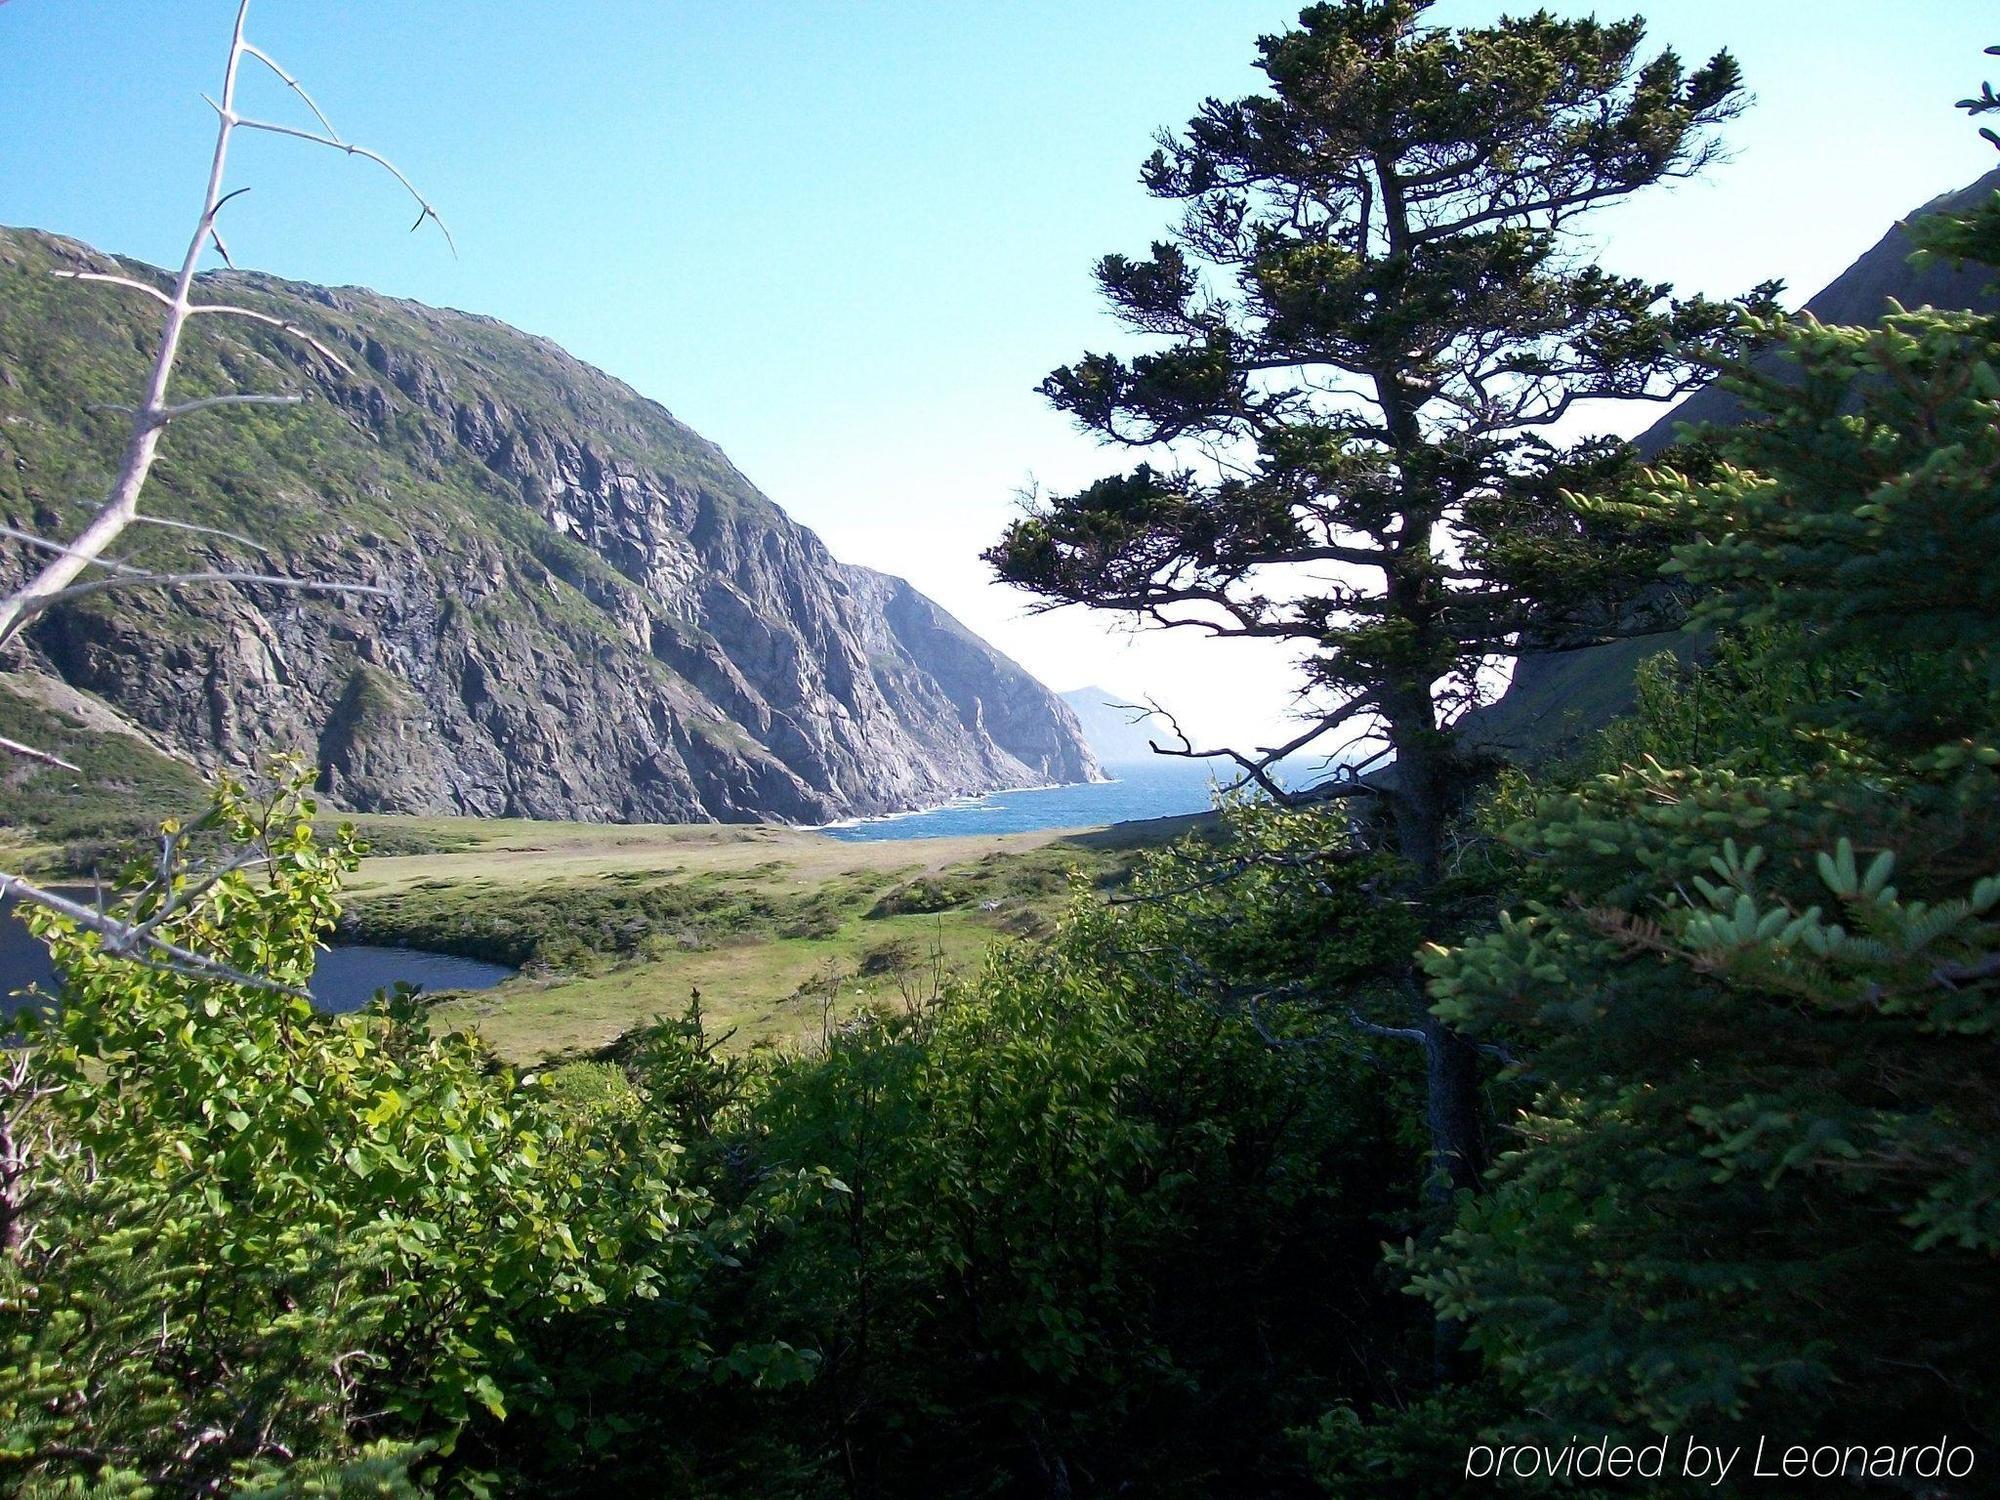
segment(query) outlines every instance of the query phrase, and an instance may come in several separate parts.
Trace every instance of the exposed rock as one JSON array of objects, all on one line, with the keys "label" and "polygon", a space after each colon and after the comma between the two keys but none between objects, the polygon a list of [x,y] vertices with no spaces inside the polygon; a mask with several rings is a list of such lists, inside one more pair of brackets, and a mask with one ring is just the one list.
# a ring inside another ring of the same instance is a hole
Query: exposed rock
[{"label": "exposed rock", "polygon": [[[162,530],[135,535],[125,554],[186,569],[221,564],[364,585],[382,594],[312,595],[261,586],[111,593],[49,613],[30,634],[31,663],[106,701],[148,733],[205,766],[240,766],[282,747],[312,756],[328,799],[347,808],[604,820],[836,820],[1011,786],[1092,779],[1099,773],[1072,714],[1047,690],[902,581],[843,564],[746,481],[722,453],[660,407],[546,342],[481,317],[241,272],[207,276],[207,295],[283,314],[343,354],[345,374],[269,329],[214,319],[187,345],[177,390],[292,389],[309,397],[296,411],[201,415],[169,432],[147,501],[156,513],[244,534],[262,546]],[[0,426],[0,509],[11,526],[48,530],[48,502],[101,487],[119,451],[118,420],[85,409],[139,384],[151,336],[145,299],[50,278],[59,265],[112,263],[81,245],[25,230],[0,233]],[[0,550],[0,577],[18,577],[29,561],[19,548]],[[119,261],[123,273],[159,279],[152,269]]]}]

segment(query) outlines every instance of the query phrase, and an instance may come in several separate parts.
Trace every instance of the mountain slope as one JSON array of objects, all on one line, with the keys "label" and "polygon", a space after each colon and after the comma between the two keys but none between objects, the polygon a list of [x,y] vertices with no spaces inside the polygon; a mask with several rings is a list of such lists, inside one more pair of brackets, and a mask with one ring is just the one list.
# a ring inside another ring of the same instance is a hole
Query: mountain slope
[{"label": "mountain slope", "polygon": [[[223,564],[377,585],[388,597],[316,596],[260,587],[116,591],[52,612],[32,630],[26,663],[98,697],[201,766],[245,765],[280,747],[305,752],[335,804],[358,809],[612,820],[833,820],[1013,785],[1089,779],[1097,770],[1073,717],[1047,690],[903,582],[843,564],[742,477],[720,450],[617,380],[493,319],[251,273],[205,276],[206,295],[279,314],[309,329],[353,368],[344,375],[272,329],[220,318],[199,324],[176,375],[178,396],[244,389],[302,393],[302,408],[201,414],[170,429],[147,498],[153,513],[235,533],[256,543],[142,527],[120,555],[182,570]],[[66,534],[105,486],[122,444],[122,418],[89,405],[128,400],[141,383],[157,320],[148,298],[55,279],[57,268],[113,269],[159,283],[160,273],[36,231],[0,230],[0,515],[15,528]],[[0,543],[0,577],[19,577],[27,556]]]},{"label": "mountain slope", "polygon": [[[1882,315],[1890,298],[1909,308],[1927,306],[2000,312],[2000,297],[1994,294],[1991,268],[1935,262],[1919,267],[1910,262],[1916,248],[1908,236],[1906,224],[1939,211],[1968,211],[2000,189],[2000,168],[1961,189],[1934,197],[1888,230],[1876,244],[1803,304],[1801,310],[1826,324],[1867,325]],[[1727,424],[1741,420],[1743,410],[1735,396],[1713,384],[1690,394],[1633,441],[1648,456],[1658,454],[1676,440],[1682,425]]]},{"label": "mountain slope", "polygon": [[[1638,663],[1662,650],[1692,651],[1695,638],[1675,632],[1573,651],[1526,654],[1518,661],[1510,688],[1497,703],[1476,712],[1465,725],[1469,742],[1513,758],[1532,761],[1559,752],[1632,706],[1634,673]],[[1865,324],[1877,319],[1891,297],[1906,307],[1930,306],[2000,312],[1989,268],[1934,263],[1921,267],[1910,264],[1915,248],[1901,222],[1831,282],[1805,302],[1801,310],[1828,324]],[[1653,458],[1677,441],[1684,426],[1734,423],[1743,417],[1737,398],[1714,384],[1689,394],[1633,441],[1642,453]],[[1954,192],[1940,195],[1912,211],[1909,221],[1944,210],[1964,211],[2000,190],[1999,169]]]}]

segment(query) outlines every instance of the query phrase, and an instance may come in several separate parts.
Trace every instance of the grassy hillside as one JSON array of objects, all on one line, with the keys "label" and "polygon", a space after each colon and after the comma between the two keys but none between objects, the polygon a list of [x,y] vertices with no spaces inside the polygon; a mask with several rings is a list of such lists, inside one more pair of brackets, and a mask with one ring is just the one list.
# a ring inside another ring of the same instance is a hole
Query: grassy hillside
[{"label": "grassy hillside", "polygon": [[80,873],[135,840],[149,837],[161,819],[197,810],[207,802],[207,785],[194,768],[113,725],[113,718],[101,706],[42,676],[0,673],[0,723],[7,735],[71,762],[73,770],[10,756],[0,759],[0,846],[30,872]]}]

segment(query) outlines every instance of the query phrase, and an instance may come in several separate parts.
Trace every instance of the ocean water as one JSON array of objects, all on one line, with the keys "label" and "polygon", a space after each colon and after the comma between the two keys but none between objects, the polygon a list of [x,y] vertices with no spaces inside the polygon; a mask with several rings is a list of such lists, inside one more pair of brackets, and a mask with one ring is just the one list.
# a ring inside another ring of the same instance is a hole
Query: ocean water
[{"label": "ocean water", "polygon": [[1105,766],[1108,782],[1000,792],[958,800],[943,807],[864,820],[823,829],[830,837],[863,841],[1024,832],[1052,828],[1085,827],[1202,812],[1211,807],[1217,772],[1211,765],[1164,758],[1146,764]]}]

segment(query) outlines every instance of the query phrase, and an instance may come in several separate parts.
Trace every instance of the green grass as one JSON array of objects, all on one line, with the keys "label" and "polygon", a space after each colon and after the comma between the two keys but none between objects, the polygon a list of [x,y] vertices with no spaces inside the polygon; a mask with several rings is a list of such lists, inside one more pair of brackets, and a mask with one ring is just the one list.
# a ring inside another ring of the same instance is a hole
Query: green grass
[{"label": "green grass", "polygon": [[64,874],[116,866],[156,832],[161,819],[198,812],[207,802],[207,786],[195,768],[156,752],[127,735],[102,733],[29,695],[27,679],[0,686],[0,721],[9,737],[69,760],[77,770],[44,765],[12,756],[0,758],[0,842],[31,871]]},{"label": "green grass", "polygon": [[[715,1027],[735,1030],[735,1045],[780,1044],[808,1037],[857,1010],[929,991],[939,973],[973,966],[992,942],[1046,931],[1068,896],[1072,874],[1105,888],[1125,879],[1144,835],[1042,833],[860,843],[774,826],[631,826],[372,816],[354,819],[372,846],[403,851],[369,856],[353,884],[343,934],[358,940],[423,946],[525,966],[523,974],[491,990],[440,999],[439,1020],[476,1029],[501,1058],[520,1063],[593,1055],[657,1016],[679,1014],[696,986]],[[938,909],[910,909],[890,897],[909,892],[948,892]]]}]

